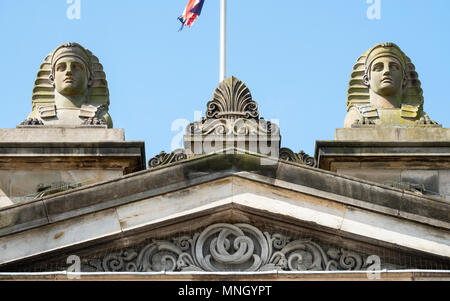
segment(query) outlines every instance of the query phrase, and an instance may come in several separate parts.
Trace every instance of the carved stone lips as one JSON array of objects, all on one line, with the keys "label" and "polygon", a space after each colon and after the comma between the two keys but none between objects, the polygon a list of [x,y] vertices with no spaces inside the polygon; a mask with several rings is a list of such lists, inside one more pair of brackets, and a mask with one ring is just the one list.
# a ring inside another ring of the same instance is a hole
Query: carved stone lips
[{"label": "carved stone lips", "polygon": [[71,77],[66,77],[64,80],[65,83],[73,83],[74,81],[75,80]]},{"label": "carved stone lips", "polygon": [[388,77],[383,77],[385,78],[382,78],[381,82],[387,82],[392,83],[393,82],[392,78]]}]

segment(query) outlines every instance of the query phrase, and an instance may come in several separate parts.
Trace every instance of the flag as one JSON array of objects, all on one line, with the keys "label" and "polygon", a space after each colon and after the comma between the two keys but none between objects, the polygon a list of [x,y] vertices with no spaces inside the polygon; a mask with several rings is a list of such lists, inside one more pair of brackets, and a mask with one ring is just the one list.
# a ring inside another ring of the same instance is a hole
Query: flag
[{"label": "flag", "polygon": [[204,3],[204,0],[189,0],[189,1],[181,16],[177,18],[179,19],[182,24],[180,30],[182,30],[184,25],[185,26],[191,26],[201,13],[202,8]]}]

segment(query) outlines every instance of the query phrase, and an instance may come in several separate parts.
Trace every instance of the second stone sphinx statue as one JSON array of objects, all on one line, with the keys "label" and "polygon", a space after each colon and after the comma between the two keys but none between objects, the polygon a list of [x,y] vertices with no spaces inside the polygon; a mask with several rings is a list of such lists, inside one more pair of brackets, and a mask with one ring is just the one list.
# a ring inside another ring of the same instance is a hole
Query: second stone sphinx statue
[{"label": "second stone sphinx statue", "polygon": [[430,127],[442,126],[431,120],[423,110],[423,95],[420,82],[414,65],[398,46],[392,43],[382,43],[376,45],[363,54],[354,66],[349,85],[347,101],[347,108],[348,112],[343,126],[347,128],[375,125],[403,127],[432,126]]},{"label": "second stone sphinx statue", "polygon": [[46,57],[39,70],[33,91],[32,102],[32,111],[26,120],[21,123],[22,126],[40,125],[61,127],[70,126],[100,126],[112,128],[112,120],[108,113],[109,99],[109,93],[105,74],[99,60],[87,49],[76,43],[64,43],[58,47]]}]

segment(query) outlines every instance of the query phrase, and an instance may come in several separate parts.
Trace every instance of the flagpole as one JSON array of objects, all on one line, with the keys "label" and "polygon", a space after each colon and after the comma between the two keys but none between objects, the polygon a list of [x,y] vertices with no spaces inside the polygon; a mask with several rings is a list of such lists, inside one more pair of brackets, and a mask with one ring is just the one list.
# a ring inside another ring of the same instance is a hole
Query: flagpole
[{"label": "flagpole", "polygon": [[225,78],[226,76],[226,11],[227,7],[226,6],[226,1],[228,0],[219,0],[221,1],[220,5],[221,9],[220,18],[220,70],[219,79],[221,83]]}]

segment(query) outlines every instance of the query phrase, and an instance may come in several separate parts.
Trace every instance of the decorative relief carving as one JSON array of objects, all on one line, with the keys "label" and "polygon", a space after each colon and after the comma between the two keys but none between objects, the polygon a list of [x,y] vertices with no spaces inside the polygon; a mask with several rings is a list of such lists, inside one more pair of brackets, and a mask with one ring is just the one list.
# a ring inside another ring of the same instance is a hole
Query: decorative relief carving
[{"label": "decorative relief carving", "polygon": [[259,118],[258,105],[252,98],[250,91],[244,83],[235,77],[231,76],[220,83],[213,94],[213,99],[207,103],[207,109],[206,118],[219,118],[232,119],[243,118],[248,119],[252,118],[255,119]]},{"label": "decorative relief carving", "polygon": [[279,129],[277,125],[263,119],[258,120],[238,118],[240,119],[229,119],[222,118],[218,119],[205,119],[191,123],[186,129],[186,135],[200,135],[204,136],[211,135],[223,135],[248,136],[255,135],[264,136],[279,135]]},{"label": "decorative relief carving", "polygon": [[236,224],[218,223],[208,227],[201,232],[190,236],[185,236],[170,240],[156,240],[140,249],[141,250],[128,249],[111,254],[103,258],[90,260],[83,267],[84,271],[131,272],[186,271],[246,271],[250,272],[255,271],[279,270],[294,271],[351,270],[359,270],[366,269],[374,255],[367,257],[357,253],[339,248],[329,248],[325,252],[325,248],[309,239],[294,240],[290,237],[277,233],[271,234],[267,232],[263,232],[251,225],[245,224]]},{"label": "decorative relief carving", "polygon": [[312,157],[307,154],[302,150],[297,154],[288,148],[281,148],[280,151],[280,160],[282,160],[303,164],[305,164],[312,167],[317,167],[316,160]]},{"label": "decorative relief carving", "polygon": [[149,160],[149,168],[154,168],[160,166],[169,164],[175,162],[181,161],[187,159],[188,157],[184,149],[177,149],[170,153],[167,153],[163,151],[158,155]]}]

